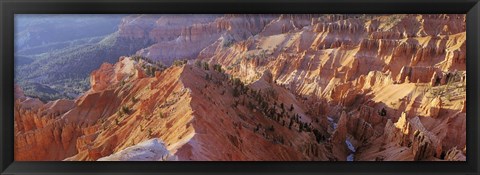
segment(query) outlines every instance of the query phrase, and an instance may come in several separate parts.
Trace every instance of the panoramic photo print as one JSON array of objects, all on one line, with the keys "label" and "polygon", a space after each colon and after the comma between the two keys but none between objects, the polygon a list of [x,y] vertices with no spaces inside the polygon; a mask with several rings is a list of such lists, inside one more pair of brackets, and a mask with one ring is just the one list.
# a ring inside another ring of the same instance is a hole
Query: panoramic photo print
[{"label": "panoramic photo print", "polygon": [[15,14],[14,82],[14,155],[15,161],[466,161],[466,15],[462,14],[134,14]]}]

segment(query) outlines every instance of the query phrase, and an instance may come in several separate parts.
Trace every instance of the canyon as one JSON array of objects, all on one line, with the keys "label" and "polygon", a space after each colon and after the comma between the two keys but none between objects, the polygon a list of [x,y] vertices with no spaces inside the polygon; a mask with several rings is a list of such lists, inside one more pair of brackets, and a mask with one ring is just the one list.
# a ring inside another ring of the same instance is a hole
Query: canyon
[{"label": "canyon", "polygon": [[21,86],[15,85],[15,161],[48,160],[81,161],[144,160],[169,161],[209,160],[216,161],[466,161],[466,48],[465,15],[447,14],[349,15],[194,15],[178,17],[174,15],[131,15],[123,18],[117,34],[126,40],[145,41],[144,45],[132,55],[121,56],[115,63],[104,62],[89,75],[89,89],[74,99],[58,99],[46,102],[25,94]]}]

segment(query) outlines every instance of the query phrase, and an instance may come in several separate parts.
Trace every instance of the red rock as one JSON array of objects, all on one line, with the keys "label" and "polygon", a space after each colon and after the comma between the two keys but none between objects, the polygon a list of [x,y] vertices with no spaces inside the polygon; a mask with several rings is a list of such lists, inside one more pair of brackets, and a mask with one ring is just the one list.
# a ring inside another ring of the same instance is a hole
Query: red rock
[{"label": "red rock", "polygon": [[[66,100],[44,103],[37,99],[26,97],[19,87],[15,87],[15,160],[94,160],[117,153],[146,140],[157,138],[165,143],[168,150],[180,160],[345,160],[350,152],[344,143],[348,137],[359,149],[355,154],[355,160],[441,160],[443,151],[446,160],[463,160],[462,154],[452,148],[466,148],[465,92],[457,91],[451,101],[441,97],[430,98],[432,91],[445,88],[448,72],[458,71],[461,79],[451,85],[465,84],[465,15],[406,15],[260,15],[218,15],[177,18],[164,16],[132,15],[123,20],[118,33],[120,37],[150,41],[152,45],[136,53],[168,64],[179,58],[197,59],[212,64],[220,64],[227,74],[238,78],[256,92],[273,92],[277,97],[267,103],[270,108],[274,102],[296,106],[293,111],[288,110],[277,119],[271,119],[251,95],[242,94],[233,98],[234,87],[222,73],[202,70],[189,62],[185,65],[172,67],[148,77],[142,67],[143,61],[136,62],[124,56],[114,65],[106,63],[91,74],[91,89],[74,102]],[[282,122],[295,114],[302,116],[299,120],[318,130],[320,142],[312,132],[299,131],[299,124],[294,124],[290,130]],[[336,129],[332,131],[327,116],[337,116],[341,113]],[[379,116],[380,109],[386,109],[387,115]],[[282,113],[280,106],[273,110]]]}]

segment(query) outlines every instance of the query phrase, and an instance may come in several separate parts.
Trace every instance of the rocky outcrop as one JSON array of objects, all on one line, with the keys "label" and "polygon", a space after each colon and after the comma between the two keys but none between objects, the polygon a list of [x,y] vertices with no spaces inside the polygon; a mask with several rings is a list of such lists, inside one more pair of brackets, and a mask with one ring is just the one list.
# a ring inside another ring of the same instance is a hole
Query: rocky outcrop
[{"label": "rocky outcrop", "polygon": [[430,103],[427,113],[428,111],[428,116],[433,118],[437,118],[439,114],[442,107],[442,102],[441,98],[436,98]]},{"label": "rocky outcrop", "polygon": [[23,101],[17,99],[14,112],[15,120],[15,160],[57,160],[65,155],[72,155],[74,152],[75,139],[81,130],[78,126],[66,123],[60,119],[62,114],[74,107],[73,101],[63,100],[59,100],[45,104],[39,101],[31,99],[27,99]]},{"label": "rocky outcrop", "polygon": [[445,157],[444,159],[450,161],[466,161],[466,157],[462,151],[457,149],[456,147],[455,147],[451,149],[446,152]]},{"label": "rocky outcrop", "polygon": [[146,48],[140,50],[136,53],[151,59],[160,61],[167,65],[171,65],[175,59],[195,59],[203,49],[213,44],[217,44],[219,48],[226,48],[237,41],[242,41],[260,32],[273,17],[273,15],[227,15],[223,16],[213,15],[193,15],[188,17],[180,16],[162,16],[156,21],[156,25],[151,31],[149,35],[157,42]]},{"label": "rocky outcrop", "polygon": [[424,68],[426,67],[409,67],[403,66],[397,79],[398,84],[399,83],[424,83],[431,82],[431,76],[432,78],[435,71],[435,69],[430,67]]},{"label": "rocky outcrop", "polygon": [[343,111],[337,124],[337,126],[334,133],[333,132],[332,141],[334,143],[340,144],[345,142],[348,133],[347,131],[348,127],[347,124],[349,120],[350,117],[348,117],[345,111]]},{"label": "rocky outcrop", "polygon": [[109,78],[113,77],[113,65],[108,63],[105,63],[100,66],[100,69],[92,72],[90,80],[91,87],[93,91],[99,91],[103,90],[108,87],[111,83],[113,83],[111,79]]},{"label": "rocky outcrop", "polygon": [[[16,145],[21,151],[15,159],[82,160],[95,160],[112,155],[116,156],[146,140],[157,138],[165,144],[166,149],[180,160],[434,160],[465,160],[464,154],[452,148],[465,148],[466,141],[465,40],[465,15],[424,15],[406,14],[400,15],[202,15],[192,18],[168,16],[133,15],[124,19],[118,34],[126,38],[145,38],[154,44],[136,53],[154,61],[135,60],[124,56],[115,64],[104,64],[90,75],[91,89],[75,101],[59,101],[49,104],[21,95],[21,88],[16,88]],[[181,63],[147,74],[146,66],[156,66],[157,60],[170,65],[174,59],[197,59]],[[60,149],[59,153],[50,156],[49,149]],[[32,155],[31,145],[35,146],[39,154]]]},{"label": "rocky outcrop", "polygon": [[414,140],[413,138],[412,149],[415,162],[416,161],[425,159],[434,155],[435,153],[435,147],[429,137],[424,134],[423,132],[419,131],[418,132],[414,134]]},{"label": "rocky outcrop", "polygon": [[[20,153],[15,155],[17,160],[134,160],[169,159],[156,153],[157,141],[163,142],[166,150],[176,157],[175,160],[327,160],[333,157],[325,145],[318,143],[326,141],[326,137],[319,131],[314,135],[310,128],[308,133],[302,134],[296,129],[289,129],[286,124],[287,118],[274,122],[264,114],[238,110],[237,108],[247,109],[245,102],[233,109],[231,105],[221,106],[219,102],[234,104],[232,81],[223,74],[215,71],[208,71],[190,64],[173,66],[153,76],[136,76],[146,62],[134,60],[128,57],[123,57],[114,65],[106,64],[92,74],[92,82],[106,85],[106,87],[96,86],[73,102],[58,101],[46,104],[39,102],[40,107],[67,106],[50,112],[59,116],[50,117],[41,125],[33,123],[38,116],[27,117],[31,110],[36,109],[19,103],[18,107],[28,107],[25,113],[17,113],[16,148]],[[285,91],[276,98],[283,99],[285,104],[290,104],[292,95]],[[258,84],[273,84],[271,75],[267,74]],[[37,138],[31,139],[29,133],[24,133],[27,127]],[[241,96],[247,101],[254,102],[247,94]],[[153,145],[153,154],[143,149]],[[158,138],[155,144],[147,139]],[[207,73],[212,77],[205,81]],[[213,108],[219,109],[212,115]],[[264,118],[257,121],[253,118]],[[261,86],[251,88],[266,88]],[[298,123],[293,127],[300,127]],[[238,149],[245,150],[238,153]],[[30,148],[35,147],[40,150]]]},{"label": "rocky outcrop", "polygon": [[123,150],[109,156],[98,159],[98,161],[172,161],[176,160],[176,157],[170,154],[165,145],[158,139],[152,139],[140,143],[134,146],[129,147]]},{"label": "rocky outcrop", "polygon": [[370,123],[365,121],[364,119],[358,118],[353,118],[347,122],[350,124],[346,127],[349,128],[350,132],[355,139],[362,142],[367,140],[373,137],[375,132],[374,129]]}]

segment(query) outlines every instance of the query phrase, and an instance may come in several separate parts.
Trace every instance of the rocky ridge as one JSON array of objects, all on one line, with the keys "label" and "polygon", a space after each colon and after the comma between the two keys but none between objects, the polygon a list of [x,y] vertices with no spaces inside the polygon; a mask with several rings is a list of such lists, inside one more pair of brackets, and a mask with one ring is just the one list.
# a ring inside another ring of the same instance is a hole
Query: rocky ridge
[{"label": "rocky ridge", "polygon": [[[165,143],[168,150],[180,160],[345,160],[353,154],[353,160],[465,160],[466,151],[465,78],[465,15],[283,15],[251,18],[227,15],[217,18],[191,19],[192,27],[182,29],[154,30],[142,33],[136,29],[122,32],[132,36],[149,38],[165,44],[139,51],[139,55],[156,57],[146,53],[186,46],[189,41],[199,47],[188,51],[197,60],[177,62],[165,70],[146,60],[123,57],[115,65],[106,63],[91,74],[91,89],[74,101],[62,100],[46,103],[22,95],[21,88],[16,88],[15,131],[15,160],[94,160],[114,154],[152,138],[158,138]],[[154,32],[166,32],[179,38],[172,40]],[[159,25],[170,22],[151,18]],[[141,20],[131,18],[124,23],[134,23]],[[195,25],[198,20],[207,24]]]}]

